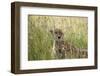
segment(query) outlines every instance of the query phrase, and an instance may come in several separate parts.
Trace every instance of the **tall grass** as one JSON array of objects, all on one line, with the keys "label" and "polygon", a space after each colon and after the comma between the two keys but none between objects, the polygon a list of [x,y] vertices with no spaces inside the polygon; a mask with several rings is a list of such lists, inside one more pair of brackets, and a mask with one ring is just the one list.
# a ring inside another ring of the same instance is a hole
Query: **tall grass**
[{"label": "tall grass", "polygon": [[50,16],[41,16],[29,15],[28,18],[28,60],[46,60],[55,59],[53,55],[52,55],[53,39],[52,34],[51,36],[50,30],[57,28],[61,29],[63,31],[64,35],[64,40],[67,41],[71,42],[71,43],[79,48],[87,48],[87,39],[88,41],[87,37],[88,39],[87,34],[88,29],[87,26],[87,18],[85,17],[66,17]]},{"label": "tall grass", "polygon": [[45,60],[49,59],[52,59],[51,53],[52,43],[53,45],[53,40],[51,35],[50,32],[48,32],[45,28],[45,27],[40,26],[36,26],[34,25],[35,23],[32,24],[32,22],[30,22],[30,17],[29,20],[29,25],[28,23],[29,27],[28,25],[29,30],[27,31],[29,31],[28,34],[28,44],[29,56],[28,54],[29,58],[28,56],[29,60],[40,60],[47,59]]}]

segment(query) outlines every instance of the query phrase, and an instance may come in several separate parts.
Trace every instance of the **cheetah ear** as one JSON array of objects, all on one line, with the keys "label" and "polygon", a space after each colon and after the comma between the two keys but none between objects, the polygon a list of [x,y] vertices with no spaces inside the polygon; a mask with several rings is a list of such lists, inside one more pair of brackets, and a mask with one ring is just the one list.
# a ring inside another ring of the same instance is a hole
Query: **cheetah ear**
[{"label": "cheetah ear", "polygon": [[51,34],[53,34],[53,30],[50,30]]}]

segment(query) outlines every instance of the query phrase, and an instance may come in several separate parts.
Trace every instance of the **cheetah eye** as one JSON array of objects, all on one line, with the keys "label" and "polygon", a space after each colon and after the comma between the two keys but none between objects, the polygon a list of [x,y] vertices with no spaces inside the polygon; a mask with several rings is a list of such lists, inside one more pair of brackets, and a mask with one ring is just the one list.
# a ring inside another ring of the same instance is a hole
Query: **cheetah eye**
[{"label": "cheetah eye", "polygon": [[54,33],[57,34],[57,32]]}]

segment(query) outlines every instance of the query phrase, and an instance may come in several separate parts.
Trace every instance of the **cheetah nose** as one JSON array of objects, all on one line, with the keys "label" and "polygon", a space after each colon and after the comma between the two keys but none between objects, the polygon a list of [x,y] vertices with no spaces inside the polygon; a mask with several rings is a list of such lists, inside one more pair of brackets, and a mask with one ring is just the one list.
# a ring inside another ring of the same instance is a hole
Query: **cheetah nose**
[{"label": "cheetah nose", "polygon": [[60,37],[59,35],[58,39],[62,38]]}]

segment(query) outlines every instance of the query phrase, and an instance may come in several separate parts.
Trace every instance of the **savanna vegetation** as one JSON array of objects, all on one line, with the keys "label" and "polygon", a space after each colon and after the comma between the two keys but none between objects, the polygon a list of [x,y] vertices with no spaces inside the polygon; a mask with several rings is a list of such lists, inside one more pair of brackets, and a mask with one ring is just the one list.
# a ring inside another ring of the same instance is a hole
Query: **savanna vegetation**
[{"label": "savanna vegetation", "polygon": [[[50,32],[51,29],[59,28],[63,31],[64,35],[64,40],[67,41],[71,42],[74,45],[78,48],[85,49],[86,49],[86,53],[87,52],[87,48],[88,44],[87,45],[88,39],[88,29],[87,24],[88,26],[88,21],[86,17],[70,17],[66,16],[68,17],[52,16],[41,16],[29,15],[28,18],[28,60],[46,60],[55,59],[52,53],[52,49],[54,40]],[[71,56],[73,58],[75,57],[70,55],[68,56]]]}]

